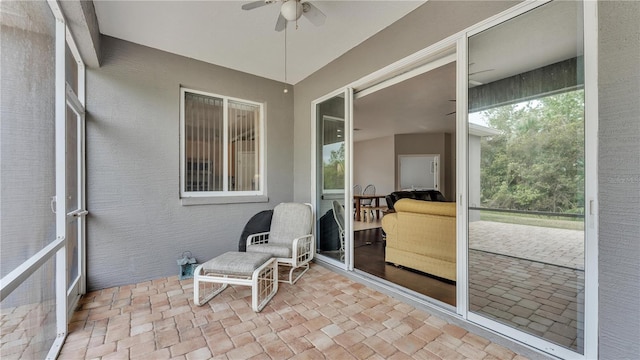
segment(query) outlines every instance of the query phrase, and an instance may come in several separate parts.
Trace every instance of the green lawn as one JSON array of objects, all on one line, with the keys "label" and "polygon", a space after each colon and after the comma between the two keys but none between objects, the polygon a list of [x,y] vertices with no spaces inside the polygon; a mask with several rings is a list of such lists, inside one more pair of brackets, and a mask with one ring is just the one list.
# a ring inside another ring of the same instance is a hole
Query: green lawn
[{"label": "green lawn", "polygon": [[584,230],[584,223],[583,219],[576,219],[556,218],[547,216],[520,214],[514,214],[499,212],[494,212],[483,210],[480,213],[481,220],[497,222],[518,224],[554,228],[574,230]]}]

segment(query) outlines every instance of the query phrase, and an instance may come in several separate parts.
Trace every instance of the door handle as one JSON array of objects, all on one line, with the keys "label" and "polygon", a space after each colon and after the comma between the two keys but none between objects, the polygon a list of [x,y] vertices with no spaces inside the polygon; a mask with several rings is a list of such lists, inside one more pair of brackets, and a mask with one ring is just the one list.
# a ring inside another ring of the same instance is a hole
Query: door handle
[{"label": "door handle", "polygon": [[68,213],[67,216],[69,216],[77,218],[82,216],[86,216],[89,212],[86,210],[82,210],[78,209]]}]

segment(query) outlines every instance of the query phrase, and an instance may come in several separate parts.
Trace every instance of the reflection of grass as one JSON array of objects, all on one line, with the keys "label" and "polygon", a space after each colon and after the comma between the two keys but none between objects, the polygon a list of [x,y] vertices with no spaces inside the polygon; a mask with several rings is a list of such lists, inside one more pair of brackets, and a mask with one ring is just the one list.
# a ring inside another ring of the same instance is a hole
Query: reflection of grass
[{"label": "reflection of grass", "polygon": [[493,212],[484,210],[480,212],[481,220],[506,223],[518,224],[562,229],[577,230],[584,230],[584,223],[582,219],[577,219],[573,220],[567,219],[562,219],[545,216],[521,214],[514,214],[498,212]]}]

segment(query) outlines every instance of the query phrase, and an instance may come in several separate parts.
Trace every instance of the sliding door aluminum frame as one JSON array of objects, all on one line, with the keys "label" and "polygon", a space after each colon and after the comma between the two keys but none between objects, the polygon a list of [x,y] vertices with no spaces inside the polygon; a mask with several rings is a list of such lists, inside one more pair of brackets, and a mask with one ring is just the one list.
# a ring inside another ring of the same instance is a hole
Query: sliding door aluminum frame
[{"label": "sliding door aluminum frame", "polygon": [[[342,92],[352,92],[358,98],[381,89],[430,70],[450,56],[451,49],[455,49],[454,59],[457,63],[456,96],[456,117],[457,125],[456,140],[457,162],[456,166],[457,216],[457,301],[456,314],[463,319],[515,340],[533,349],[564,358],[583,359],[598,358],[598,267],[597,162],[598,102],[597,67],[597,2],[584,0],[585,116],[585,194],[588,204],[585,232],[585,302],[584,353],[583,355],[470,312],[468,302],[468,272],[467,255],[468,243],[467,232],[468,172],[467,167],[468,99],[468,37],[550,2],[550,0],[524,2],[444,39],[426,48],[372,73],[312,102],[312,164],[316,164],[316,112],[315,105]],[[345,192],[345,205],[349,203],[353,183],[352,146],[353,125],[351,118],[345,129],[349,136],[346,168],[349,173],[349,183]],[[346,223],[347,270],[353,271],[353,219]],[[450,311],[423,299],[412,299],[425,306],[441,311]],[[316,165],[312,170],[312,193],[316,196]],[[392,287],[383,286],[389,290],[400,292]],[[354,211],[350,203],[348,211]]]},{"label": "sliding door aluminum frame", "polygon": [[[0,300],[4,299],[38,270],[49,260],[55,256],[56,326],[56,336],[46,358],[55,359],[59,353],[66,338],[69,315],[67,306],[68,302],[66,263],[66,226],[67,222],[66,203],[66,111],[67,103],[80,117],[79,136],[80,163],[75,165],[80,167],[78,178],[79,198],[82,209],[86,208],[85,189],[86,189],[84,171],[85,164],[84,117],[85,82],[84,65],[57,1],[49,0],[48,3],[55,19],[55,162],[55,185],[56,239],[39,251],[0,280]],[[74,217],[81,217],[78,230],[80,256],[79,261],[80,277],[77,284],[80,294],[86,290],[84,237],[85,233],[84,217],[87,212],[83,210]],[[65,76],[66,66],[66,48],[68,44],[78,64],[78,94],[68,91]],[[71,302],[78,302],[76,296]]]},{"label": "sliding door aluminum frame", "polygon": [[[345,227],[344,232],[345,240],[345,253],[344,262],[316,253],[315,258],[322,262],[339,269],[353,271],[353,264],[354,260],[353,255],[352,239],[353,217],[349,214],[352,214],[354,210],[352,198],[353,194],[353,179],[352,162],[353,158],[352,151],[353,125],[352,127],[353,109],[352,103],[353,95],[353,90],[349,87],[345,87],[325,95],[311,102],[311,171],[311,191],[312,197],[311,201],[312,205],[315,210],[319,209],[318,195],[318,191],[322,185],[318,186],[317,180],[318,172],[317,145],[318,147],[318,121],[324,121],[317,118],[317,105],[334,97],[341,95],[344,97],[344,115],[345,151],[345,169],[349,169],[345,178],[343,199],[345,208]],[[316,243],[314,244],[317,250],[318,234],[315,221],[313,232]],[[319,219],[319,214],[316,214],[316,219]]]},{"label": "sliding door aluminum frame", "polygon": [[[468,293],[463,296],[458,310],[470,321],[497,331],[504,335],[543,351],[562,358],[583,359],[598,358],[598,277],[597,268],[598,264],[597,241],[598,225],[597,204],[597,136],[598,126],[597,77],[597,1],[583,1],[583,16],[585,77],[585,197],[587,201],[585,212],[585,288],[584,331],[584,355],[516,329],[493,320],[470,312],[468,304]],[[464,181],[463,188],[465,192],[459,195],[461,203],[466,204],[462,216],[466,218],[467,191],[468,187],[466,166],[468,162],[466,140],[467,128],[467,101],[466,97],[467,81],[466,69],[459,69],[459,75],[465,81],[459,81],[458,96],[463,96],[463,101],[458,101],[458,124],[457,148],[460,152],[458,158],[464,158],[464,169],[458,168],[460,174],[458,179]],[[466,31],[461,48],[465,50],[464,54],[467,55],[467,38],[545,4],[551,1],[533,1],[524,3],[486,20]],[[464,263],[459,265],[464,265],[464,275],[468,271],[466,258],[467,238],[458,239],[459,252],[458,259],[465,258]],[[458,222],[458,234],[467,234],[468,229],[466,219]],[[465,254],[460,253],[460,248],[464,245]],[[465,278],[465,291],[468,284]]]},{"label": "sliding door aluminum frame", "polygon": [[[363,97],[372,93],[447,64],[456,61],[456,50],[458,39],[461,35],[457,34],[441,41],[433,45],[377,71],[313,101],[311,105],[311,116],[312,132],[311,155],[312,171],[311,192],[313,196],[313,204],[317,209],[317,132],[316,105],[340,94],[345,94],[345,113],[350,118],[345,123],[345,132],[347,136],[345,143],[345,169],[348,169],[348,181],[345,185],[345,213],[352,214],[354,210],[352,199],[353,193],[353,137],[353,99]],[[318,261],[337,268],[354,272],[354,276],[364,281],[373,283],[382,290],[400,294],[411,301],[438,311],[445,309],[448,313],[456,309],[434,299],[424,298],[413,292],[390,282],[375,280],[373,276],[354,269],[353,230],[353,217],[349,216],[345,224],[345,263],[323,256],[317,257]]]}]

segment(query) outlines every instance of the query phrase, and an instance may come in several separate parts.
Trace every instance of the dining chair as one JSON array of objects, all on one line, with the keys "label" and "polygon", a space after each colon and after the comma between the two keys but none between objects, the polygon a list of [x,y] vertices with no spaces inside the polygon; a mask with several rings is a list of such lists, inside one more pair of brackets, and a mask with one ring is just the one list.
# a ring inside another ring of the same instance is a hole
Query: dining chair
[{"label": "dining chair", "polygon": [[[373,219],[374,214],[372,209],[371,208],[373,205],[373,199],[361,199],[361,208],[363,212],[363,221],[366,221],[366,215],[367,211],[369,211],[371,215],[371,219]],[[376,193],[376,189],[374,185],[372,184],[368,184],[363,191],[363,195],[375,195]]]}]

